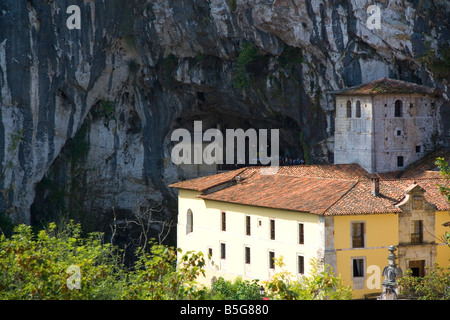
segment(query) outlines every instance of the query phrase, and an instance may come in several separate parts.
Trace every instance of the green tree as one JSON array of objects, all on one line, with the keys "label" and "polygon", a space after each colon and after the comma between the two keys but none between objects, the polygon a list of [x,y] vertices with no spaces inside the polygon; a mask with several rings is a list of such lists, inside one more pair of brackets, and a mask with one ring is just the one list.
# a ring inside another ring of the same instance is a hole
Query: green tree
[{"label": "green tree", "polygon": [[409,268],[399,280],[400,292],[408,297],[414,297],[420,300],[450,300],[450,267],[443,268],[436,263],[433,267],[426,267],[427,271],[424,277],[416,277],[412,276],[412,272]]},{"label": "green tree", "polygon": [[[450,167],[448,163],[449,162],[446,162],[444,158],[440,157],[438,157],[435,163],[438,167],[440,169],[440,173],[445,180],[450,180]],[[450,203],[450,187],[448,186],[443,185],[439,185],[439,189],[440,191],[447,199]]]},{"label": "green tree", "polygon": [[[117,265],[112,254],[111,246],[102,242],[102,236],[98,233],[92,233],[86,238],[81,238],[81,226],[71,223],[60,231],[53,222],[47,229],[34,234],[30,226],[20,225],[15,228],[13,235],[7,239],[3,234],[0,238],[0,299],[82,299],[113,298],[117,288],[111,288],[110,294],[105,295],[105,286],[111,287],[111,283],[121,284],[117,277],[119,274],[115,268]],[[68,279],[71,275],[66,272],[72,265],[80,269],[80,289],[69,288]]]},{"label": "green tree", "polygon": [[[4,234],[0,236],[0,300],[13,299],[19,300],[38,299],[103,299],[188,299],[201,297],[205,290],[196,286],[196,278],[204,272],[203,267],[205,263],[202,253],[188,252],[182,255],[180,250],[150,242],[150,250],[137,249],[137,261],[133,269],[124,268],[118,249],[103,241],[103,233],[91,233],[86,237],[81,237],[81,225],[71,222],[61,228],[52,222],[47,229],[34,233],[31,226],[21,225],[15,227],[13,235],[8,238]],[[73,266],[79,273],[79,286],[75,286],[76,280],[70,278],[75,275],[69,272]],[[177,253],[179,258],[177,263]]]},{"label": "green tree", "polygon": [[244,42],[240,50],[237,60],[237,64],[235,74],[234,74],[232,83],[235,88],[239,88],[246,89],[250,86],[251,82],[251,77],[249,76],[248,67],[252,62],[254,62],[257,56],[258,52],[257,48],[255,48],[251,42]]},{"label": "green tree", "polygon": [[211,299],[220,300],[260,300],[260,295],[259,291],[260,289],[260,285],[257,280],[244,280],[240,277],[237,277],[234,282],[228,281],[221,277],[212,285],[210,293]]},{"label": "green tree", "polygon": [[[124,299],[153,300],[188,299],[192,299],[199,295],[201,290],[196,286],[196,279],[200,274],[204,274],[204,269],[205,261],[202,253],[197,253],[189,251],[182,255],[180,249],[176,250],[167,246],[157,244],[153,242],[150,247],[150,251],[146,252],[140,248],[137,252],[138,259],[133,270],[128,275],[128,283],[127,288],[122,297]],[[181,255],[177,264],[177,253]]]},{"label": "green tree", "polygon": [[352,289],[348,286],[344,286],[340,276],[336,276],[330,266],[326,264],[322,266],[315,258],[310,261],[311,269],[308,275],[302,276],[300,280],[295,280],[291,273],[287,272],[284,268],[283,256],[282,256],[274,262],[281,270],[270,280],[266,282],[266,286],[269,291],[269,296],[271,299],[294,300],[347,300],[352,298]]},{"label": "green tree", "polygon": [[[448,163],[449,162],[446,162],[444,158],[440,157],[436,160],[435,164],[437,165],[444,180],[450,180],[450,167]],[[442,185],[438,185],[438,187],[441,193],[442,194],[446,197],[448,202],[450,202],[450,188],[448,185],[440,184]],[[450,232],[447,231],[442,238],[443,242],[450,246]],[[447,222],[448,226],[450,226],[450,222]]]}]

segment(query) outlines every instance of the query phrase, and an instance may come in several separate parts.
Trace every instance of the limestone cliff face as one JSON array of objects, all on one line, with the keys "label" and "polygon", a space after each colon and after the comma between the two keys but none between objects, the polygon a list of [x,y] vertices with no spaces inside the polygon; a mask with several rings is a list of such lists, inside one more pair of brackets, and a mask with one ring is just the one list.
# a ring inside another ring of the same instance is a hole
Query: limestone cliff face
[{"label": "limestone cliff face", "polygon": [[[449,4],[445,0],[378,1],[382,29],[368,29],[366,22],[369,16],[366,10],[373,2],[361,0],[298,1],[294,0],[87,0],[3,0],[0,4],[0,190],[0,212],[7,212],[15,221],[38,222],[50,208],[56,212],[75,208],[95,213],[111,210],[134,210],[137,202],[154,201],[173,199],[175,194],[166,186],[184,175],[170,160],[170,135],[173,128],[191,126],[194,120],[203,120],[204,125],[237,128],[281,128],[281,151],[304,155],[312,162],[332,161],[334,102],[330,91],[385,77],[397,78],[438,88],[442,91],[440,135],[437,144],[448,145],[450,122],[448,99],[449,51]],[[71,14],[65,11],[72,4],[81,8],[81,29],[67,29],[66,21]],[[248,57],[244,65],[237,57]]]}]

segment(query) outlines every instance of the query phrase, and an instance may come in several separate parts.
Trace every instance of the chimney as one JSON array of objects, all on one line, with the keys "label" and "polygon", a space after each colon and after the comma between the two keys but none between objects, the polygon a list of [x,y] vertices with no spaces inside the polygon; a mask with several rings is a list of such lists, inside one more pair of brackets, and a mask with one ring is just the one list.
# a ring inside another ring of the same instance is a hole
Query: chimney
[{"label": "chimney", "polygon": [[379,196],[379,177],[373,177],[371,181],[371,194],[374,196]]}]

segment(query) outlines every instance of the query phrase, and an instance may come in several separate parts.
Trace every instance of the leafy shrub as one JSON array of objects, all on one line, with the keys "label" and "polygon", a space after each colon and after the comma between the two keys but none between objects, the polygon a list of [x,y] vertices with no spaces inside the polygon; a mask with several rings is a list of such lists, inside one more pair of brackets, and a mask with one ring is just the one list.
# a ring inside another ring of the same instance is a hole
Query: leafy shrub
[{"label": "leafy shrub", "polygon": [[202,253],[186,252],[179,260],[177,265],[177,252],[181,254],[181,250],[176,250],[170,247],[153,243],[149,252],[138,249],[138,260],[135,265],[134,270],[129,273],[128,278],[128,287],[121,298],[128,299],[151,300],[189,299],[193,298],[197,295],[196,279],[200,274],[204,274],[203,267],[205,263]]},{"label": "leafy shrub", "polygon": [[[103,235],[99,233],[91,233],[86,238],[81,237],[81,226],[72,222],[59,229],[54,222],[50,224],[47,230],[42,230],[35,234],[30,226],[20,225],[14,229],[14,233],[9,239],[4,235],[0,236],[0,300],[12,299],[17,300],[40,299],[178,299],[195,298],[205,292],[196,287],[196,279],[203,271],[204,261],[202,253],[187,252],[183,255],[173,248],[152,243],[149,253],[141,248],[136,252],[137,261],[133,269],[127,269],[121,261],[118,249],[103,241]],[[79,287],[73,287],[72,273],[68,273],[69,267],[79,267]],[[177,254],[181,255],[177,265]]]},{"label": "leafy shrub", "polygon": [[332,269],[329,265],[320,266],[316,258],[311,260],[311,270],[309,275],[305,275],[299,280],[293,280],[294,278],[290,273],[284,270],[285,265],[282,256],[274,262],[281,270],[270,280],[265,283],[269,291],[269,296],[271,299],[290,300],[348,300],[352,298],[352,289],[348,286],[344,286],[340,276],[335,276]]},{"label": "leafy shrub", "polygon": [[234,282],[228,281],[221,277],[212,285],[211,290],[211,295],[212,299],[221,300],[260,300],[260,292],[259,294],[260,286],[257,280],[250,281],[246,280],[242,280],[240,277],[236,278]]},{"label": "leafy shrub", "polygon": [[450,300],[450,267],[443,268],[436,263],[433,267],[426,267],[427,271],[424,277],[413,277],[411,269],[408,269],[399,280],[399,285],[401,289],[401,293],[411,297],[415,297],[421,300]]},{"label": "leafy shrub", "polygon": [[258,51],[251,42],[244,42],[241,48],[238,56],[237,61],[236,71],[233,78],[233,86],[237,88],[248,88],[250,79],[247,68],[251,63],[255,61]]},{"label": "leafy shrub", "polygon": [[[8,239],[3,234],[0,238],[0,299],[95,299],[98,292],[98,287],[114,279],[115,263],[111,254],[111,249],[110,245],[102,243],[99,233],[94,233],[83,239],[80,235],[80,226],[71,223],[62,231],[57,230],[56,225],[52,223],[47,230],[41,230],[36,236],[30,226],[20,225],[15,228],[15,233]],[[66,271],[73,265],[79,266],[81,274],[81,290],[70,290],[67,281],[70,275]]]}]

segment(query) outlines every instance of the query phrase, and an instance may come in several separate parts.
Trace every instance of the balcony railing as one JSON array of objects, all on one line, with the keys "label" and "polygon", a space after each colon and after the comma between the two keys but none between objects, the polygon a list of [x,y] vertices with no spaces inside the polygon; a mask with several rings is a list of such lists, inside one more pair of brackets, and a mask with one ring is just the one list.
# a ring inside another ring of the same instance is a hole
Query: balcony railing
[{"label": "balcony railing", "polygon": [[415,244],[422,243],[423,241],[423,237],[422,233],[418,232],[420,233],[411,233],[411,243]]},{"label": "balcony railing", "polygon": [[363,248],[364,246],[364,236],[352,236],[352,247],[355,248]]}]

